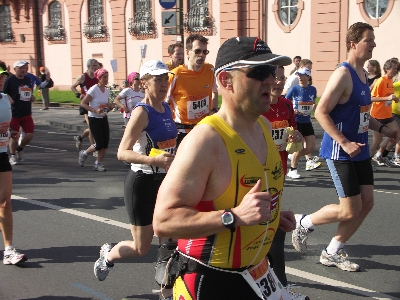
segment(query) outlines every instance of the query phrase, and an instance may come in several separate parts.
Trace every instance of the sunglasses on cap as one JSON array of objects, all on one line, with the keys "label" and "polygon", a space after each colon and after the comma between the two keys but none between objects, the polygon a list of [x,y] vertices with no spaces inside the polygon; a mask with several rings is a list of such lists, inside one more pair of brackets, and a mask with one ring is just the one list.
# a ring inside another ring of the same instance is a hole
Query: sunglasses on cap
[{"label": "sunglasses on cap", "polygon": [[271,75],[275,78],[276,78],[276,66],[272,65],[264,65],[250,66],[246,65],[248,66],[233,67],[229,67],[225,69],[227,71],[235,69],[248,68],[252,69],[246,75],[247,78],[255,79],[263,82],[266,79]]},{"label": "sunglasses on cap", "polygon": [[201,53],[205,54],[203,55],[208,55],[210,51],[208,50],[194,49],[195,50],[191,50],[197,55],[199,55]]}]

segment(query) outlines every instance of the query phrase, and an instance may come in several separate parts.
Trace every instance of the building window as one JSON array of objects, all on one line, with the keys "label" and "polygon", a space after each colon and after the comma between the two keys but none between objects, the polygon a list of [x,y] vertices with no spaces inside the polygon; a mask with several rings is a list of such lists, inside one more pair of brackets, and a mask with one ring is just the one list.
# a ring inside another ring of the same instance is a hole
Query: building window
[{"label": "building window", "polygon": [[11,20],[10,5],[0,5],[0,42],[13,42],[13,37],[11,24]]},{"label": "building window", "polygon": [[62,25],[62,9],[61,5],[59,1],[54,1],[49,4],[49,25],[44,27],[44,38],[49,41],[57,41],[64,40],[64,29]]},{"label": "building window", "polygon": [[151,0],[134,0],[134,12],[133,17],[128,20],[129,25],[128,26],[128,30],[131,35],[136,36],[147,36],[155,34],[155,29],[152,11],[152,4]]},{"label": "building window", "polygon": [[381,17],[386,11],[388,7],[388,0],[367,0],[364,2],[364,6],[366,11],[368,15],[371,19],[377,19]]},{"label": "building window", "polygon": [[296,19],[298,10],[297,7],[298,1],[296,0],[280,0],[279,15],[281,20],[284,25],[289,25],[293,24],[294,20]]},{"label": "building window", "polygon": [[105,38],[107,32],[104,19],[104,15],[103,0],[88,0],[88,8],[89,13],[88,18],[88,23],[85,22],[83,32],[86,38],[92,39]]},{"label": "building window", "polygon": [[210,35],[213,26],[212,24],[213,22],[209,12],[209,0],[188,0],[188,13],[184,15],[184,27],[186,32],[191,33],[201,33],[204,35]]},{"label": "building window", "polygon": [[272,7],[272,11],[274,12],[275,18],[279,26],[286,32],[290,32],[298,23],[300,19],[302,11],[304,8],[304,4],[303,0],[275,0],[275,1]]},{"label": "building window", "polygon": [[392,10],[394,5],[394,0],[357,0],[361,14],[367,23],[368,23],[372,26],[377,27],[388,17]]}]

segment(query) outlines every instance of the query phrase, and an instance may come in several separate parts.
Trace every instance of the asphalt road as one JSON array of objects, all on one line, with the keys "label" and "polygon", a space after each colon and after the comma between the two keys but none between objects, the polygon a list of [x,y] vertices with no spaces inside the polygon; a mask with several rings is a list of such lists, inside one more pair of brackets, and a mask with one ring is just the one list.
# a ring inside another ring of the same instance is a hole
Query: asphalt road
[{"label": "asphalt road", "polygon": [[[106,242],[116,243],[131,238],[123,200],[123,182],[128,169],[123,163],[116,160],[116,153],[122,129],[113,123],[114,134],[104,161],[107,172],[94,172],[91,167],[95,159],[89,156],[84,167],[80,168],[77,161],[78,155],[73,139],[76,129],[58,124],[52,126],[36,112],[36,135],[31,145],[24,150],[27,162],[13,167],[14,245],[30,258],[27,262],[19,266],[7,266],[0,264],[0,299],[159,299],[151,291],[158,288],[154,280],[154,271],[157,243],[156,238],[147,256],[116,263],[108,278],[101,283],[93,276],[93,264],[97,259],[100,246]],[[309,253],[303,256],[294,251],[288,234],[286,242],[286,262],[289,281],[300,286],[298,292],[309,295],[311,299],[400,299],[400,239],[398,222],[400,194],[400,168],[379,167],[375,175],[375,207],[358,231],[348,243],[346,250],[355,262],[361,265],[361,272],[351,273],[323,266],[318,262],[321,251],[329,242],[335,231],[334,224],[318,227],[308,240]],[[325,163],[320,170],[310,172],[302,171],[303,179],[286,181],[282,207],[298,213],[310,213],[326,204],[337,202],[337,197]],[[316,125],[317,136],[321,136],[321,129]],[[306,167],[304,160],[299,167]],[[77,116],[76,123],[81,122]]]}]

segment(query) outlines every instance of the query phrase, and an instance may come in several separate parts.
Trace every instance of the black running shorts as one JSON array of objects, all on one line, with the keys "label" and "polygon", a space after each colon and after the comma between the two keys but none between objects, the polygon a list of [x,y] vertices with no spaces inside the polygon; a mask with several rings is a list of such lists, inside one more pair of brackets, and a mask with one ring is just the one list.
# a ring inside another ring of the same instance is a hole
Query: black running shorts
[{"label": "black running shorts", "polygon": [[10,163],[9,162],[9,158],[7,153],[0,153],[0,172],[5,172],[12,171],[12,168]]},{"label": "black running shorts", "polygon": [[374,183],[373,172],[370,158],[362,161],[334,160],[327,159],[326,161],[332,177],[337,193],[340,198],[345,198],[355,196],[361,194],[360,187],[362,185],[373,185]]},{"label": "black running shorts", "polygon": [[129,170],[125,180],[124,189],[124,200],[129,219],[131,225],[140,226],[146,226],[152,224],[153,215],[157,194],[162,181],[166,174],[146,174],[141,171],[136,172]]}]

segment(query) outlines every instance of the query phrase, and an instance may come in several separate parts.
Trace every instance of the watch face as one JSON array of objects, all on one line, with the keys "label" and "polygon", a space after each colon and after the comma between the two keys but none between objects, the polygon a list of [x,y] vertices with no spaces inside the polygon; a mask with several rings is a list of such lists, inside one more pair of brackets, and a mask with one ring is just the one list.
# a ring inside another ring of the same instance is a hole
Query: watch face
[{"label": "watch face", "polygon": [[233,223],[234,219],[232,213],[226,212],[225,212],[223,216],[223,222],[225,225],[229,225]]}]

